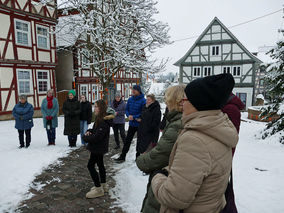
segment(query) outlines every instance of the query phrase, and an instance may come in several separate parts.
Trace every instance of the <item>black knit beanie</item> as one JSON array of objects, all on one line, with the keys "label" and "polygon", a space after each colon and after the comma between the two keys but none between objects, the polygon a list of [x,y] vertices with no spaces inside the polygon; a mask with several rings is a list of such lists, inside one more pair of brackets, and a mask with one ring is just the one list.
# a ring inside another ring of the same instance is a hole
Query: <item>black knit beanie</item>
[{"label": "black knit beanie", "polygon": [[186,95],[188,99],[195,108],[199,111],[210,110],[214,110],[221,109],[226,103],[230,95],[235,84],[234,77],[230,74],[220,74],[196,79],[191,82],[186,86],[185,91]]}]

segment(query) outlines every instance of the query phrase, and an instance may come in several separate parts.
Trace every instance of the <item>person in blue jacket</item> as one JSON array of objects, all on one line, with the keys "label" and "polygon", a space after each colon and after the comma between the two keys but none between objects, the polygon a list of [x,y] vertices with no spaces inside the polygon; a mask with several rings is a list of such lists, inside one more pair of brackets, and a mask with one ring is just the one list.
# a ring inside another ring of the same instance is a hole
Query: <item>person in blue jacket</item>
[{"label": "person in blue jacket", "polygon": [[34,110],[33,106],[29,103],[27,101],[27,96],[25,95],[21,95],[20,98],[20,102],[14,106],[12,113],[15,119],[15,128],[18,130],[19,136],[20,147],[18,148],[22,148],[25,147],[24,138],[24,132],[26,136],[26,147],[27,149],[30,145],[31,141],[31,129],[33,126],[33,118]]},{"label": "person in blue jacket", "polygon": [[44,128],[46,128],[48,140],[48,145],[55,145],[56,133],[56,129],[58,126],[58,113],[59,109],[58,100],[54,97],[54,93],[52,89],[49,89],[47,93],[47,97],[42,101],[41,108],[43,119]]},{"label": "person in blue jacket", "polygon": [[115,159],[116,162],[120,163],[125,161],[126,155],[129,150],[131,143],[136,132],[138,131],[139,123],[138,121],[141,117],[142,110],[146,103],[146,99],[144,98],[144,94],[142,93],[141,88],[139,85],[134,85],[132,89],[132,97],[128,99],[126,107],[126,115],[129,119],[129,126],[127,134],[124,145],[122,151],[122,152],[119,158]]}]

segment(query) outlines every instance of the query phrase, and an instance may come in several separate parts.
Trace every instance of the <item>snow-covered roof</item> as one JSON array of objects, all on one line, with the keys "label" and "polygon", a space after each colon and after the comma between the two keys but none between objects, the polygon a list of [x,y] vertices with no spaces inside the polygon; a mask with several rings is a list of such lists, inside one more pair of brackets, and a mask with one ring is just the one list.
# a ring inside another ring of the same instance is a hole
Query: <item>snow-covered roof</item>
[{"label": "snow-covered roof", "polygon": [[263,95],[261,94],[259,94],[255,97],[258,99],[260,99],[265,100]]}]

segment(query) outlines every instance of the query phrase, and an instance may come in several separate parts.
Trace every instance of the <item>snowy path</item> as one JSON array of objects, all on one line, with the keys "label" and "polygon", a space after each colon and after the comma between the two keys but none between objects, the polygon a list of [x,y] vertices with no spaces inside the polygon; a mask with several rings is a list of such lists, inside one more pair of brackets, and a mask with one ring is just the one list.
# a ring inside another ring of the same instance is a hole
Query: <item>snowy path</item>
[{"label": "snowy path", "polygon": [[[265,123],[251,121],[247,122],[242,122],[241,126],[239,143],[235,154],[234,165],[234,184],[236,200],[239,213],[275,213],[284,212],[284,202],[283,204],[284,190],[283,184],[284,176],[284,169],[283,165],[284,159],[284,146],[277,142],[275,137],[268,140],[261,140],[254,138],[259,131],[264,128]],[[114,178],[117,182],[116,186],[112,191],[112,196],[118,198],[118,201],[115,205],[121,206],[124,210],[130,213],[139,212],[145,194],[148,177],[142,175],[142,172],[138,170],[134,161],[135,157],[135,145],[133,144],[128,155],[125,163],[120,165],[115,165],[114,169],[118,171]],[[243,113],[243,118],[246,118],[247,114]],[[256,170],[255,168],[266,171],[262,171]]]},{"label": "snowy path", "polygon": [[[18,203],[26,196],[25,194],[28,190],[32,182],[36,175],[41,173],[42,170],[50,164],[57,163],[57,159],[67,155],[71,150],[68,146],[67,137],[63,135],[63,117],[59,117],[59,128],[57,128],[57,133],[56,146],[47,146],[47,138],[45,129],[43,127],[42,119],[34,119],[34,126],[32,129],[32,139],[31,146],[27,149],[18,149],[19,144],[18,139],[18,133],[14,126],[15,121],[0,121],[0,185],[1,190],[0,197],[0,212],[13,212]],[[81,142],[78,136],[77,146]]]}]

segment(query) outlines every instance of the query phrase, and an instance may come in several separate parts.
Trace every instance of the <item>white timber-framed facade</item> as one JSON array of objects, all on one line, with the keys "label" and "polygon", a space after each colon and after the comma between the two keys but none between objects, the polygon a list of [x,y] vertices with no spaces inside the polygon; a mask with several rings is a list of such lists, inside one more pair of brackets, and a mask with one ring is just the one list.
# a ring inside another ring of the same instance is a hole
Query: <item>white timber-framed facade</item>
[{"label": "white timber-framed facade", "polygon": [[50,33],[54,28],[56,24],[56,0],[50,1],[44,5],[38,0],[0,0],[0,23],[1,27],[0,36],[0,120],[8,119],[12,118],[12,110],[14,106],[18,101],[19,95],[24,94],[28,96],[28,102],[34,106],[36,116],[40,115],[40,109],[41,103],[46,95],[47,90],[52,88],[56,93],[55,72],[55,67],[57,62],[56,49],[56,42],[55,35]]},{"label": "white timber-framed facade", "polygon": [[184,56],[173,65],[179,66],[179,81],[186,84],[197,78],[224,73],[231,73],[235,80],[235,86],[232,92],[235,94],[243,101],[246,106],[246,108],[252,105],[254,101],[255,89],[255,74],[257,70],[262,62],[245,48],[241,43],[216,16],[199,37],[194,44]]}]

